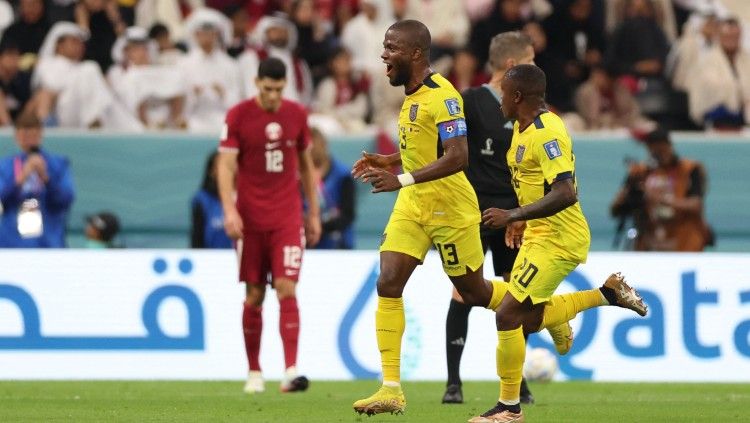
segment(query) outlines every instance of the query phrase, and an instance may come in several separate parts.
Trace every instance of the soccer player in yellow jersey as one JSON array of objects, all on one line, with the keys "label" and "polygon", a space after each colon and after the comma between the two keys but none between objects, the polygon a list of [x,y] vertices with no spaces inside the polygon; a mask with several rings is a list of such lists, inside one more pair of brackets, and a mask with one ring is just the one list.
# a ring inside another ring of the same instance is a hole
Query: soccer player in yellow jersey
[{"label": "soccer player in yellow jersey", "polygon": [[524,335],[571,320],[578,312],[597,306],[614,305],[630,309],[642,316],[646,315],[647,309],[638,293],[627,285],[620,274],[612,274],[601,288],[552,297],[553,293],[566,276],[579,264],[585,262],[590,244],[589,227],[578,203],[572,142],[560,118],[546,109],[544,98],[546,79],[544,72],[534,65],[518,65],[508,71],[502,81],[502,111],[507,118],[516,120],[511,145],[507,155],[513,186],[518,198],[519,207],[509,210],[490,208],[483,213],[483,222],[490,227],[506,227],[506,243],[513,243],[513,237],[522,232],[522,245],[512,270],[508,290],[496,312],[498,336],[497,369],[501,379],[499,401],[495,407],[468,421],[481,423],[502,422],[522,422],[524,418],[519,403],[519,392],[526,349]]},{"label": "soccer player in yellow jersey", "polygon": [[[468,153],[462,97],[445,78],[430,69],[429,61],[430,33],[423,23],[412,20],[405,20],[393,24],[386,32],[382,57],[391,86],[405,86],[406,96],[399,117],[399,152],[389,156],[366,154],[353,167],[354,176],[372,184],[374,193],[401,190],[384,233],[380,253],[380,273],[377,283],[378,303],[375,322],[377,342],[381,355],[383,386],[372,396],[354,403],[354,409],[360,413],[373,414],[404,411],[405,400],[400,384],[400,349],[405,323],[402,293],[407,281],[417,265],[421,264],[433,243],[440,254],[444,270],[466,303],[496,309],[507,290],[507,283],[484,281],[482,267],[484,258],[479,231],[480,214],[476,195],[462,170],[467,165]],[[397,176],[386,170],[400,163],[405,173]]]}]

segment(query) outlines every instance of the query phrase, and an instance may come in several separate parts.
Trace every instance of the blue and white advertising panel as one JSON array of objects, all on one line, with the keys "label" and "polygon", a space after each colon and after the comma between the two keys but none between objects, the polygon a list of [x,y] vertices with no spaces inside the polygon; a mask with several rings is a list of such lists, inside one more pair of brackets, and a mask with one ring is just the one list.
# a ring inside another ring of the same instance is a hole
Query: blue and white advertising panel
[{"label": "blue and white advertising panel", "polygon": [[[231,251],[209,252],[184,250],[58,251],[0,250],[0,379],[244,379],[247,369],[242,338],[241,317],[244,287],[236,282],[236,258]],[[586,311],[573,322],[576,338],[572,352],[561,358],[560,378],[622,381],[750,381],[750,254],[663,254],[595,253],[562,284],[560,292],[597,287],[613,271],[622,271],[644,297],[651,311],[645,319],[627,310],[607,307]],[[368,251],[307,251],[298,292],[302,318],[299,369],[313,379],[378,378],[379,357],[374,334],[378,253]],[[405,379],[438,380],[445,378],[445,320],[451,289],[435,253],[414,274],[405,291],[407,329],[402,344],[402,368]],[[464,379],[496,380],[494,362],[496,339],[493,313],[477,307],[471,314],[462,371]],[[283,371],[283,354],[278,332],[278,303],[270,290],[265,302],[261,364],[268,379],[280,378]],[[531,337],[529,345],[552,347],[546,334]]]}]

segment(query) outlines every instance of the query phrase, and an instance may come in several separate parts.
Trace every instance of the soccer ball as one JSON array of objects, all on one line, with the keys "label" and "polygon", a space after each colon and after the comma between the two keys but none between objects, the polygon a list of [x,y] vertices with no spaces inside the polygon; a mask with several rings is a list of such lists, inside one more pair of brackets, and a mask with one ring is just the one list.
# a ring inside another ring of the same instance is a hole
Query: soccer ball
[{"label": "soccer ball", "polygon": [[524,377],[529,381],[538,382],[548,382],[553,379],[558,370],[558,362],[557,358],[550,350],[543,348],[534,348],[527,352],[523,370]]}]

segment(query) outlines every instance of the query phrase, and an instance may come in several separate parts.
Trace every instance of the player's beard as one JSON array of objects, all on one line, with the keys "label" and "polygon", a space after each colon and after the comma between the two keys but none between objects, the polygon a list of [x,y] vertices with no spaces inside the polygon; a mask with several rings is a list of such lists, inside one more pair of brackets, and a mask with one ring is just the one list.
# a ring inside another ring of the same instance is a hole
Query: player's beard
[{"label": "player's beard", "polygon": [[401,86],[405,86],[409,82],[411,74],[411,69],[405,65],[399,66],[394,66],[394,71],[391,78],[390,77],[389,82],[393,87]]}]

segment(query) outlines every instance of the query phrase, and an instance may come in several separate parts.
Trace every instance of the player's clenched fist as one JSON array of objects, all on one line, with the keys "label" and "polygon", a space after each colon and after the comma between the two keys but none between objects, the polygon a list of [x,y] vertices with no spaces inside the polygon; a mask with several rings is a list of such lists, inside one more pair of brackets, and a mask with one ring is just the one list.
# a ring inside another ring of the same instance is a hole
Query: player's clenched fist
[{"label": "player's clenched fist", "polygon": [[511,221],[511,213],[507,210],[495,208],[488,208],[483,212],[482,216],[482,220],[483,224],[493,229],[498,229],[507,226]]},{"label": "player's clenched fist", "polygon": [[243,234],[243,222],[241,217],[236,209],[230,209],[225,211],[224,222],[224,227],[225,231],[230,238],[236,240],[242,238]]}]

